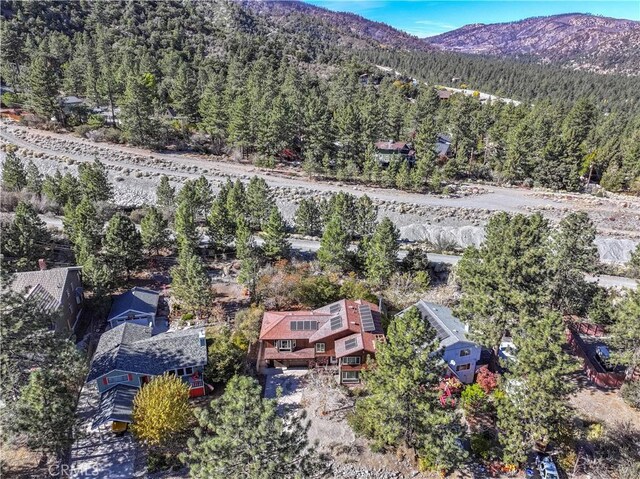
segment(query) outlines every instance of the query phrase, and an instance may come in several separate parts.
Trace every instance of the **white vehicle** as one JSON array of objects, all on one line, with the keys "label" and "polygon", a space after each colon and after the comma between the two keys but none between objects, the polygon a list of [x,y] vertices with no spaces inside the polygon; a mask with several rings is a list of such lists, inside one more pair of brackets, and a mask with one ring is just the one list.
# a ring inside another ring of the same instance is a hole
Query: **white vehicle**
[{"label": "white vehicle", "polygon": [[548,456],[543,457],[541,460],[539,456],[536,461],[541,479],[559,479],[559,474],[555,464],[554,463],[552,458]]}]

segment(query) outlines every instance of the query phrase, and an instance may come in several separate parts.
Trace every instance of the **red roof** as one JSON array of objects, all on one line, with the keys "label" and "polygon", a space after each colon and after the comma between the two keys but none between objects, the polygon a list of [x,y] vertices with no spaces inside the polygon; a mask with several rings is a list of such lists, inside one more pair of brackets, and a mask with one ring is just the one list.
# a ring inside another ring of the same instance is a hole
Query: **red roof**
[{"label": "red roof", "polygon": [[380,150],[394,150],[398,151],[407,148],[406,142],[398,141],[399,142],[385,141],[379,141],[375,143],[375,147]]},{"label": "red roof", "polygon": [[[375,341],[384,340],[379,309],[375,304],[361,300],[342,300],[311,311],[266,312],[263,317],[260,340],[298,339],[308,339],[310,343],[322,342],[328,338],[336,338],[336,358],[364,350],[371,353],[375,353]],[[359,307],[367,305],[370,309],[374,329],[370,331],[364,331]],[[292,321],[310,321],[317,321],[317,329],[303,330],[292,328]],[[355,338],[357,346],[347,350],[344,343],[350,338]],[[265,359],[277,359],[274,357],[270,358],[265,355]],[[283,358],[281,353],[277,353],[279,358]]]}]

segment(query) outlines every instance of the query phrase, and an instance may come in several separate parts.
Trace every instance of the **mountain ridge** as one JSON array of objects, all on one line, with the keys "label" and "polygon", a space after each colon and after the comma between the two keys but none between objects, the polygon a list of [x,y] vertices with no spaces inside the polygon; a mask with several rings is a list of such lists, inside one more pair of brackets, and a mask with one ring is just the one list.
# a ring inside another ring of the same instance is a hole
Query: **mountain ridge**
[{"label": "mountain ridge", "polygon": [[472,24],[438,35],[423,40],[438,49],[454,52],[516,58],[524,56],[534,57],[543,63],[555,63],[563,66],[603,73],[618,73],[630,75],[640,75],[640,22],[596,15],[579,13],[562,13],[564,14],[528,18],[512,22],[489,24]]}]

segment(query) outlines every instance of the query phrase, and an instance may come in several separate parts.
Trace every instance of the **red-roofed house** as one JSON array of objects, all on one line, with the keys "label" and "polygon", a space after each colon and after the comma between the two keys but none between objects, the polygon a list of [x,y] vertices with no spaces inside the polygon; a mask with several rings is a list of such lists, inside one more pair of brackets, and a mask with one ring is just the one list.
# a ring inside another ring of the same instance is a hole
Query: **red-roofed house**
[{"label": "red-roofed house", "polygon": [[342,300],[311,311],[265,312],[260,333],[259,368],[268,367],[313,367],[320,366],[335,367],[341,383],[356,383],[360,381],[360,373],[368,356],[375,357],[376,343],[386,341],[382,328],[379,308],[374,304],[361,300]]}]

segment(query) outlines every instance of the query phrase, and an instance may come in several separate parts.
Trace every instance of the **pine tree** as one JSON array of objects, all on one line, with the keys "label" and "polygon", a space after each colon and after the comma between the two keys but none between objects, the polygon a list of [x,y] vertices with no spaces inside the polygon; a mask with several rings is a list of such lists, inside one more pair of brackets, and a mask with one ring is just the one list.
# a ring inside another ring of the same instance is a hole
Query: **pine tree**
[{"label": "pine tree", "polygon": [[319,208],[314,199],[310,198],[303,198],[300,202],[295,214],[295,224],[297,233],[310,236],[317,236],[321,234],[322,228],[322,221]]},{"label": "pine tree", "polygon": [[157,256],[160,250],[169,245],[169,240],[168,223],[157,208],[152,206],[153,207],[149,207],[145,215],[142,219],[140,225],[141,240],[144,247],[148,252],[154,251]]},{"label": "pine tree", "polygon": [[356,237],[363,238],[371,235],[376,228],[378,208],[373,203],[370,197],[364,194],[363,196],[359,197],[355,204],[355,217],[354,232]]},{"label": "pine tree", "polygon": [[20,191],[27,186],[27,178],[23,163],[15,154],[13,151],[7,151],[2,167],[2,188],[6,191]]},{"label": "pine tree", "polygon": [[568,378],[573,369],[570,358],[563,348],[566,341],[562,319],[559,314],[546,311],[533,317],[523,316],[518,329],[512,335],[517,350],[515,362],[504,376],[501,387],[505,395],[497,402],[499,439],[504,448],[503,452],[505,462],[513,464],[522,464],[538,441],[545,444],[559,438],[565,426],[571,419],[567,398],[573,387]]},{"label": "pine tree", "polygon": [[178,258],[178,264],[171,269],[171,275],[173,279],[171,284],[172,296],[185,310],[192,310],[199,314],[201,310],[206,308],[210,305],[213,298],[212,292],[210,288],[210,280],[202,260],[191,249],[181,249]]},{"label": "pine tree", "polygon": [[109,201],[112,197],[113,193],[111,184],[109,183],[107,171],[103,163],[96,158],[93,163],[81,163],[78,167],[79,179],[82,192],[85,195],[91,200],[95,202],[102,201]]},{"label": "pine tree", "polygon": [[435,333],[422,318],[415,306],[392,320],[388,329],[386,342],[376,344],[376,358],[373,366],[362,372],[366,395],[357,400],[353,418],[351,422],[356,432],[372,439],[375,449],[410,447],[416,451],[421,467],[436,470],[450,470],[464,460],[465,452],[455,444],[461,432],[458,419],[452,411],[440,405],[437,387],[446,367],[442,364]]},{"label": "pine tree", "polygon": [[197,228],[196,217],[198,205],[197,204],[197,195],[194,183],[190,181],[186,181],[179,193],[177,200],[177,207],[174,222],[174,229],[179,250],[188,249],[195,252],[199,244],[200,236]]},{"label": "pine tree", "polygon": [[210,211],[213,200],[213,194],[208,180],[204,176],[200,176],[194,183],[195,193],[195,200],[197,212],[199,216],[204,216]]},{"label": "pine tree", "polygon": [[151,144],[156,133],[153,119],[154,109],[153,110],[154,100],[155,79],[152,74],[146,73],[142,75],[131,73],[127,78],[125,89],[121,104],[121,113],[122,127],[126,138],[133,144],[147,146]]},{"label": "pine tree", "polygon": [[226,479],[230,477],[260,479],[278,478],[291,479],[302,477],[313,477],[318,473],[320,464],[313,448],[309,447],[307,436],[310,423],[298,415],[280,416],[276,400],[262,398],[261,386],[254,379],[244,376],[234,376],[227,385],[224,394],[218,399],[213,400],[207,408],[198,411],[198,427],[194,437],[188,440],[188,451],[182,458],[188,465],[192,477],[204,479]]},{"label": "pine tree", "polygon": [[540,307],[548,302],[547,296],[549,271],[547,246],[549,234],[548,222],[539,214],[528,216],[519,214],[514,216],[501,212],[492,216],[485,229],[485,241],[480,248],[470,247],[465,250],[463,257],[457,267],[458,280],[462,288],[463,295],[455,314],[470,326],[471,333],[479,342],[487,347],[497,349],[504,334],[519,323],[519,318],[523,314],[535,317]]},{"label": "pine tree", "polygon": [[552,304],[555,310],[559,310],[564,314],[574,314],[583,315],[588,307],[592,293],[592,285],[586,282],[584,274],[593,272],[599,261],[599,254],[595,244],[596,230],[587,213],[580,212],[569,214],[561,221],[557,230],[552,233],[550,265],[552,272],[550,288]]},{"label": "pine tree", "polygon": [[137,391],[133,404],[133,423],[131,428],[132,432],[137,439],[149,445],[156,446],[163,444],[171,437],[186,429],[192,416],[189,404],[189,386],[178,376],[166,373],[155,377],[147,384]]},{"label": "pine tree", "polygon": [[227,114],[222,93],[219,89],[222,82],[221,78],[214,76],[207,85],[199,104],[199,112],[202,119],[198,127],[211,136],[212,148],[214,154],[218,154],[222,153],[222,148],[226,136],[227,120]]},{"label": "pine tree", "polygon": [[109,221],[107,225],[105,237],[103,242],[104,252],[110,266],[114,271],[117,277],[126,274],[126,279],[128,280],[132,271],[136,271],[141,266],[142,260],[142,249],[143,245],[140,233],[136,229],[135,225],[131,219],[121,213],[116,213]]},{"label": "pine tree", "polygon": [[29,71],[28,83],[29,87],[28,103],[30,110],[47,120],[52,118],[59,114],[58,97],[58,85],[51,59],[46,56],[44,52],[40,51],[33,55]]},{"label": "pine tree", "polygon": [[617,306],[614,315],[614,323],[610,330],[611,334],[611,344],[613,347],[615,358],[619,363],[627,366],[627,371],[629,375],[633,373],[636,367],[640,366],[640,321],[637,320],[640,316],[640,288],[633,291],[629,291]]},{"label": "pine tree", "polygon": [[397,257],[399,249],[399,231],[388,217],[385,217],[376,228],[371,238],[367,243],[365,260],[366,278],[376,284],[381,284],[389,279],[392,274],[397,270]]},{"label": "pine tree", "polygon": [[173,208],[175,205],[175,189],[170,185],[168,177],[165,175],[161,175],[160,181],[156,190],[156,203],[158,207],[165,208]]},{"label": "pine tree", "polygon": [[184,62],[180,62],[176,76],[173,83],[173,89],[171,95],[173,100],[172,104],[178,114],[186,118],[187,123],[194,124],[200,119],[198,108],[199,99],[194,74]]},{"label": "pine tree", "polygon": [[22,201],[17,205],[13,219],[3,232],[1,239],[2,247],[2,253],[7,256],[16,259],[16,266],[20,269],[31,269],[35,267],[38,259],[45,257],[46,248],[51,240],[51,236],[46,227],[45,223],[38,217],[37,213],[29,203]]},{"label": "pine tree", "polygon": [[251,119],[252,117],[251,106],[245,93],[240,93],[235,98],[229,110],[228,137],[229,142],[233,145],[240,148],[242,156],[247,156],[253,143],[253,137],[251,129]]},{"label": "pine tree", "polygon": [[278,260],[287,257],[291,246],[288,240],[287,227],[285,222],[280,212],[277,207],[273,207],[264,228],[264,243],[262,249],[266,258],[270,260]]},{"label": "pine tree", "polygon": [[33,193],[39,197],[42,193],[43,189],[43,177],[35,164],[32,160],[29,160],[27,164],[26,171],[26,187],[27,191]]},{"label": "pine tree", "polygon": [[269,218],[270,213],[276,205],[269,187],[264,179],[254,176],[249,182],[246,192],[246,209],[248,216],[249,225],[253,231],[257,231],[261,229]]},{"label": "pine tree", "polygon": [[317,256],[321,266],[327,269],[332,269],[345,270],[349,268],[350,262],[349,253],[350,237],[344,226],[342,219],[338,214],[334,214],[329,219],[325,226]]},{"label": "pine tree", "polygon": [[214,201],[207,219],[208,231],[209,239],[211,247],[217,252],[224,251],[234,239],[235,229],[235,224],[228,212],[225,198],[218,195]]},{"label": "pine tree", "polygon": [[227,195],[227,209],[231,218],[234,218],[236,223],[239,218],[247,219],[247,197],[243,183],[238,178],[232,185],[228,191]]},{"label": "pine tree", "polygon": [[65,208],[64,220],[63,220],[65,232],[73,244],[73,248],[75,256],[76,262],[81,265],[100,248],[102,228],[103,224],[98,215],[94,205],[88,198],[84,197],[75,208],[70,202]]}]

